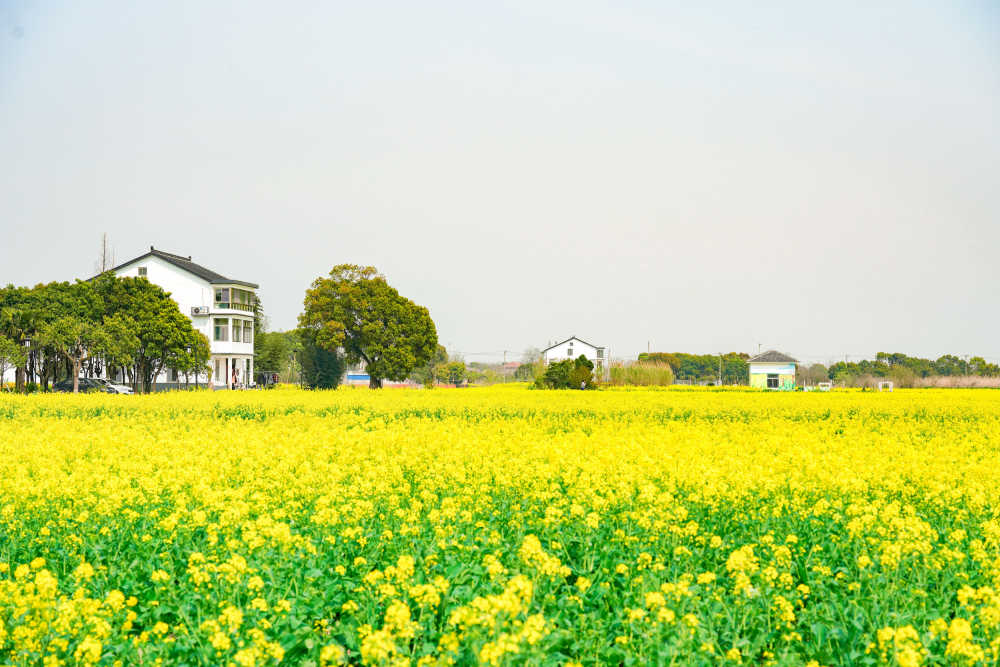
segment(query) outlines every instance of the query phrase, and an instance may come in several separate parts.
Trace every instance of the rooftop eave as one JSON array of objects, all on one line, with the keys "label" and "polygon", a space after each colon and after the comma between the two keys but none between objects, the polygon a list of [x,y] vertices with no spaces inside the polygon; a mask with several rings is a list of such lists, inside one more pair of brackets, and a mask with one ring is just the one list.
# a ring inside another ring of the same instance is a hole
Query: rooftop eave
[{"label": "rooftop eave", "polygon": [[544,353],[552,349],[570,341],[575,340],[586,345],[595,349],[606,349],[602,346],[597,346],[589,343],[575,336],[571,336],[571,337],[550,346],[542,350],[541,352]]},{"label": "rooftop eave", "polygon": [[253,288],[254,289],[259,289],[259,285],[251,282],[228,279],[224,280],[213,280],[208,282],[213,285],[234,285]]}]

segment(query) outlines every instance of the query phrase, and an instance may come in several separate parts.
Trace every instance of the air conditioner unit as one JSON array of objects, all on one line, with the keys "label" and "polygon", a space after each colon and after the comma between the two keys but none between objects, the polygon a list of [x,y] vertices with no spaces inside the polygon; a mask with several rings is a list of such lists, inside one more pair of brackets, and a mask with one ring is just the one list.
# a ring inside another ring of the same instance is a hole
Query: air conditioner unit
[{"label": "air conditioner unit", "polygon": [[191,315],[208,315],[210,311],[209,307],[204,306],[198,307],[191,307]]}]

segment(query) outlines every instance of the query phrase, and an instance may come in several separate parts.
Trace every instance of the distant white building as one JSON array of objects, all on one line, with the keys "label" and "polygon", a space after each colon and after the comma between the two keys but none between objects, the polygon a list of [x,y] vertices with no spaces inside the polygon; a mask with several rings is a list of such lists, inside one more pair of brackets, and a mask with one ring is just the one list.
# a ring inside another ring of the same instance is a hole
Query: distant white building
[{"label": "distant white building", "polygon": [[[213,388],[224,389],[231,385],[235,372],[239,386],[247,386],[253,382],[253,314],[257,284],[228,278],[193,262],[191,258],[160,251],[151,246],[149,252],[111,269],[118,277],[144,277],[168,292],[184,314],[191,318],[194,328],[204,334],[210,341],[212,377],[211,382]],[[156,388],[179,386],[184,380],[173,371],[167,370],[154,380]]]},{"label": "distant white building", "polygon": [[605,348],[588,343],[574,336],[541,351],[545,364],[555,361],[562,361],[568,359],[575,359],[582,355],[595,364],[595,368],[604,367],[605,359]]}]

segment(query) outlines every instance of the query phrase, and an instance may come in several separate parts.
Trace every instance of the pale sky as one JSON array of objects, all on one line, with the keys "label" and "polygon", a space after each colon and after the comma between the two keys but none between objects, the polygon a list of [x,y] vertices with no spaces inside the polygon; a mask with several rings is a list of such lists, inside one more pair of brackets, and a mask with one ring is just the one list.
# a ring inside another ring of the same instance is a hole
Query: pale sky
[{"label": "pale sky", "polygon": [[91,276],[101,233],[108,232],[120,262],[155,247],[184,255],[230,277],[257,282],[273,330],[294,327],[306,286],[337,263],[375,264],[404,295],[429,308],[443,344],[476,362],[576,335],[626,358],[646,349],[695,352],[756,351],[758,343],[814,362],[895,350],[926,357],[955,352],[1000,359],[1000,13],[996,1],[784,3],[524,2],[43,2],[0,0],[0,283],[31,284]]}]

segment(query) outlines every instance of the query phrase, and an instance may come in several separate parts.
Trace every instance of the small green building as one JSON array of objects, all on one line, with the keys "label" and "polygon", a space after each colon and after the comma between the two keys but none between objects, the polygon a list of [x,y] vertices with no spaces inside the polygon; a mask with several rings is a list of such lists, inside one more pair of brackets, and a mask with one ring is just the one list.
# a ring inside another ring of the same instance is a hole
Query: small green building
[{"label": "small green building", "polygon": [[794,390],[797,360],[773,349],[748,359],[749,373],[749,382],[751,387],[774,390]]}]

